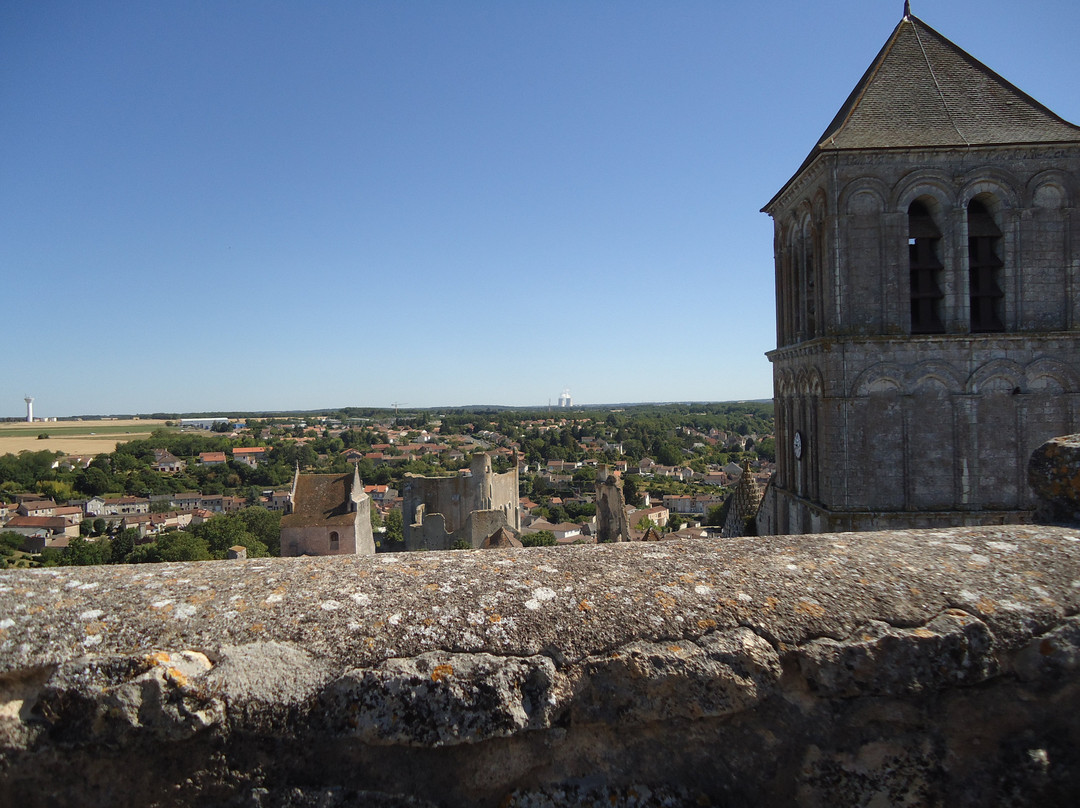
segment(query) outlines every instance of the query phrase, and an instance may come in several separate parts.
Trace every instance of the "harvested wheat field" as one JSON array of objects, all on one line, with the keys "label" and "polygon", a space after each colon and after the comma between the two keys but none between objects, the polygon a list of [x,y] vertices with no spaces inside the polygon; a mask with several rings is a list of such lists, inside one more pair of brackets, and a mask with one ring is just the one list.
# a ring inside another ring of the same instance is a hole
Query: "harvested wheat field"
[{"label": "harvested wheat field", "polygon": [[[69,455],[93,455],[112,452],[118,444],[135,439],[146,438],[156,429],[163,427],[165,422],[161,420],[133,419],[127,420],[37,422],[32,423],[18,422],[0,424],[0,454],[11,453],[16,454],[22,450],[39,451],[57,451]],[[40,434],[47,434],[49,438],[39,439]]]}]

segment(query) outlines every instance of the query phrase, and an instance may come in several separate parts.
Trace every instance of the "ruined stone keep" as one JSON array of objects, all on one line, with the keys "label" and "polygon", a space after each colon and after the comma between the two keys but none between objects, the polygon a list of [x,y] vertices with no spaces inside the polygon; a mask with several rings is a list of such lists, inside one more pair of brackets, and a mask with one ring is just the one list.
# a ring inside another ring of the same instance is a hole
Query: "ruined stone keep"
[{"label": "ruined stone keep", "polygon": [[763,210],[774,219],[778,347],[772,352],[778,471],[759,518],[760,532],[795,533],[1027,521],[1034,505],[1024,476],[1028,457],[1045,439],[1080,429],[1080,128],[1063,120],[908,12],[797,172]]},{"label": "ruined stone keep", "polygon": [[366,492],[355,466],[354,472],[346,474],[300,474],[298,468],[294,478],[291,499],[288,511],[281,519],[281,556],[358,554],[375,554],[375,548],[371,524],[370,497]]},{"label": "ruined stone keep", "polygon": [[502,526],[520,532],[519,487],[517,464],[513,462],[511,470],[501,474],[493,473],[490,455],[479,454],[473,457],[468,475],[449,477],[426,477],[406,475],[402,490],[404,523],[403,530],[406,550],[450,550],[456,542],[464,541],[474,548],[480,548],[485,540]]}]

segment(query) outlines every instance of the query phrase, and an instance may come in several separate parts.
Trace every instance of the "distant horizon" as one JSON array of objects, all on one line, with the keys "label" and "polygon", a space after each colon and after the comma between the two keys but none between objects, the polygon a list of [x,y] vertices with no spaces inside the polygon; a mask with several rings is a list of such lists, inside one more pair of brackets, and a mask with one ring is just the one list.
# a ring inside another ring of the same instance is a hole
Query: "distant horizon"
[{"label": "distant horizon", "polygon": [[[53,417],[59,420],[88,419],[123,419],[163,417],[166,421],[175,418],[201,418],[237,416],[272,417],[329,413],[349,409],[359,409],[392,412],[394,407],[360,404],[299,409],[255,409],[251,410],[221,409],[182,411],[175,410],[121,411],[106,413],[82,413],[65,415],[35,414],[34,424]],[[651,406],[736,404],[750,404],[773,403],[773,397],[768,398],[711,400],[677,400],[618,402],[591,404],[575,404],[569,407],[561,407],[556,404],[520,405],[486,404],[452,405],[441,405],[417,407],[400,406],[401,413],[444,410],[512,410],[565,412],[575,410],[606,409]],[[7,422],[27,423],[24,416],[0,416]]]}]

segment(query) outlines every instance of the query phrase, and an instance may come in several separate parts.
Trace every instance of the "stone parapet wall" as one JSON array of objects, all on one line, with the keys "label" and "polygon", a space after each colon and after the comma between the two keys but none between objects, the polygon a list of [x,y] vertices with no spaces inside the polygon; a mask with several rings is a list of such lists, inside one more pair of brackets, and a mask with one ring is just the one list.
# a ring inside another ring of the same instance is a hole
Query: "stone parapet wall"
[{"label": "stone parapet wall", "polygon": [[642,805],[1073,805],[1080,793],[1080,531],[1067,527],[1017,526],[549,548],[9,571],[0,574],[0,805],[440,806]]}]

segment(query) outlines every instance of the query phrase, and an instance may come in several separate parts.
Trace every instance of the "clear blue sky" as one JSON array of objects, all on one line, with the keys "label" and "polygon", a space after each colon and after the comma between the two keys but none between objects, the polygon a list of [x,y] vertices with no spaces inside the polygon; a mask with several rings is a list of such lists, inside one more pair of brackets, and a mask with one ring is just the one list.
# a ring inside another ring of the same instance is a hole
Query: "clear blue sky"
[{"label": "clear blue sky", "polygon": [[[795,170],[902,16],[902,0],[727,2],[509,2],[267,2],[61,2],[9,0],[0,5],[0,275],[3,279],[4,372],[0,384],[0,415],[20,415],[28,392],[39,415],[311,408],[374,405],[546,404],[568,386],[576,403],[763,398],[772,395],[768,351],[775,340],[771,220],[758,211]],[[1066,119],[1080,123],[1080,5],[1075,1],[913,0],[915,14]]]}]

